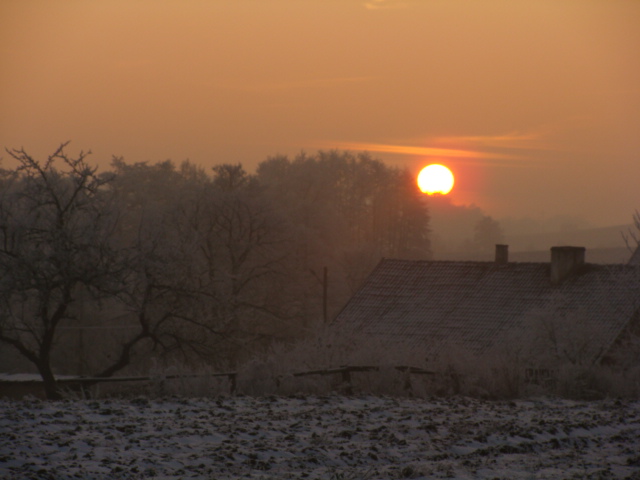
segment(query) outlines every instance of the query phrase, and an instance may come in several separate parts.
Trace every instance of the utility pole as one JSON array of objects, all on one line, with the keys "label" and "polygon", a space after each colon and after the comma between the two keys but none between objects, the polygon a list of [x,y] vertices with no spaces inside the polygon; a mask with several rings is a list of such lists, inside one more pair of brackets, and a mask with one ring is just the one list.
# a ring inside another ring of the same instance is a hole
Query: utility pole
[{"label": "utility pole", "polygon": [[78,327],[78,364],[77,371],[80,376],[84,374],[83,368],[84,364],[84,346],[83,331],[82,327]]},{"label": "utility pole", "polygon": [[327,305],[328,299],[328,268],[325,266],[323,270],[323,314],[324,324],[326,324],[328,319]]},{"label": "utility pole", "polygon": [[322,285],[323,291],[322,306],[323,304],[323,321],[325,325],[328,320],[328,267],[324,266],[323,269],[323,274],[322,278],[312,269],[308,269],[318,282]]}]

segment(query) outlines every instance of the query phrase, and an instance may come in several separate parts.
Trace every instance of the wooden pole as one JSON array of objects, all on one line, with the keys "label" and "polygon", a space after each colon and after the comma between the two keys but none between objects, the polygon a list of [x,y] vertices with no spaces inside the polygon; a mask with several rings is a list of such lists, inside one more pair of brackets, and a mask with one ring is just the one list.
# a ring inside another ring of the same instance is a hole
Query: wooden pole
[{"label": "wooden pole", "polygon": [[326,325],[328,318],[327,306],[328,298],[328,268],[325,266],[323,270],[323,316],[324,322]]}]

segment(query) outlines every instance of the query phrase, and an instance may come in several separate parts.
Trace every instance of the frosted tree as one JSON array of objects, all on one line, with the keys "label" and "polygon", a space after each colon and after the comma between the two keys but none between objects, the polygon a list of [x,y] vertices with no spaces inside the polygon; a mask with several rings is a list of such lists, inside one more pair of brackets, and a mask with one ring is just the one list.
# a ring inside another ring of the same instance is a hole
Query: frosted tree
[{"label": "frosted tree", "polygon": [[306,320],[323,317],[320,312],[323,290],[320,280],[325,266],[329,273],[329,310],[335,314],[382,257],[426,259],[430,257],[429,216],[427,206],[414,181],[406,171],[391,168],[365,154],[356,155],[348,152],[326,151],[311,155],[302,153],[293,159],[281,156],[268,159],[259,165],[256,176],[274,206],[283,216],[291,241],[291,288],[296,290],[301,303],[301,316]]},{"label": "frosted tree", "polygon": [[[130,187],[139,188],[143,195],[130,195],[125,203],[122,197],[123,189],[116,188],[117,176],[112,173],[98,174],[97,169],[87,163],[87,153],[80,152],[76,158],[66,155],[64,143],[44,161],[38,161],[22,149],[7,151],[20,165],[13,171],[2,171],[0,205],[0,341],[16,349],[22,356],[35,365],[43,380],[46,396],[53,399],[61,396],[54,372],[58,351],[63,349],[68,357],[79,355],[79,351],[71,350],[65,332],[97,328],[103,334],[90,345],[92,360],[91,377],[110,377],[141,358],[135,354],[154,348],[164,350],[183,346],[181,332],[190,318],[180,308],[192,298],[180,282],[179,269],[171,269],[178,251],[165,233],[154,229],[166,206],[156,202],[152,209],[156,216],[141,215],[142,205],[152,204],[152,189],[144,192],[144,180]],[[125,313],[129,320],[124,334],[114,335],[113,320]],[[139,200],[138,208],[129,208]]]},{"label": "frosted tree", "polygon": [[82,152],[75,158],[68,156],[64,150],[67,144],[62,144],[45,162],[39,162],[22,149],[6,150],[20,165],[15,171],[2,171],[2,185],[0,203],[0,341],[10,345],[36,366],[44,382],[47,398],[60,398],[50,360],[61,327],[78,319],[73,307],[81,296],[99,297],[112,294],[121,287],[124,273],[122,254],[112,245],[118,217],[107,189],[112,176],[99,174],[86,161],[87,154]]},{"label": "frosted tree", "polygon": [[229,365],[244,350],[250,350],[258,340],[268,343],[278,336],[290,315],[288,305],[291,301],[283,282],[286,278],[281,271],[281,263],[287,249],[282,247],[283,233],[255,183],[240,165],[221,165],[214,167],[212,176],[186,163],[177,169],[170,161],[154,165],[140,164],[129,165],[118,159],[113,163],[116,170],[115,189],[127,212],[130,233],[135,232],[135,260],[131,265],[134,271],[125,295],[120,295],[133,319],[151,333],[150,345],[168,361],[178,355],[184,361],[203,360],[210,364]]}]

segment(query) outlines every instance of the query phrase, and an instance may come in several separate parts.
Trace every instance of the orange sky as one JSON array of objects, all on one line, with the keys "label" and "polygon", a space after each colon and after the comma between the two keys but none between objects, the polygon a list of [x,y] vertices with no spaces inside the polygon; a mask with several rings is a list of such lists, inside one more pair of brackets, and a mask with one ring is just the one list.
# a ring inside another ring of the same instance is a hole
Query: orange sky
[{"label": "orange sky", "polygon": [[71,140],[70,151],[93,150],[92,160],[106,166],[114,154],[131,161],[189,160],[206,166],[224,162],[241,162],[250,169],[270,155],[333,148],[366,149],[385,161],[417,171],[424,163],[447,163],[457,176],[453,197],[457,202],[474,202],[495,217],[579,215],[600,226],[628,222],[640,203],[640,1],[487,0],[0,0],[0,146],[23,147],[38,156],[54,150],[61,141]]}]

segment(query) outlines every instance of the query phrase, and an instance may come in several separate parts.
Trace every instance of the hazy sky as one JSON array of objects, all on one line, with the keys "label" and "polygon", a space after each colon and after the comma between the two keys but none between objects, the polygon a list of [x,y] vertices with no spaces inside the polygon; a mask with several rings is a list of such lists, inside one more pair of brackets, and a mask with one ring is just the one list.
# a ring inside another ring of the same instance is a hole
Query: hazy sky
[{"label": "hazy sky", "polygon": [[[0,0],[0,147],[23,147],[37,156],[52,152],[62,141],[71,140],[70,151],[93,150],[92,160],[106,167],[113,154],[131,161],[189,160],[204,166],[225,162],[241,162],[250,170],[269,156],[335,148],[366,150],[387,162],[416,170],[431,162],[445,163],[455,172],[457,184],[451,194],[456,203],[475,203],[493,217],[581,215],[596,225],[627,223],[640,204],[640,1],[636,0],[481,0]],[[12,165],[4,153],[4,166]]]}]

